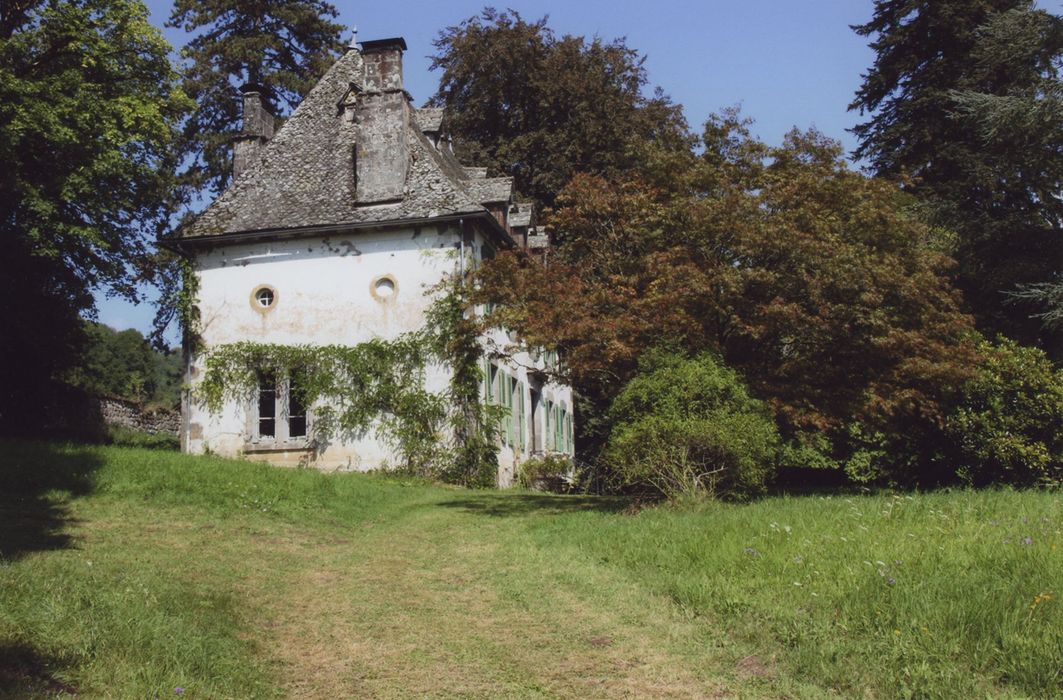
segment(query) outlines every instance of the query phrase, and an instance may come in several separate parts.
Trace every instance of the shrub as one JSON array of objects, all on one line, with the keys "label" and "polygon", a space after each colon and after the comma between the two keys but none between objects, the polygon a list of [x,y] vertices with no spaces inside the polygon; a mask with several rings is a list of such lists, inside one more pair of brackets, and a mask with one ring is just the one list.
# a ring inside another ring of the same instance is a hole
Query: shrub
[{"label": "shrub", "polygon": [[653,350],[642,357],[637,375],[622,389],[610,408],[611,433],[603,456],[628,485],[650,486],[668,499],[692,495],[706,495],[740,499],[762,493],[779,459],[780,440],[767,406],[751,397],[739,376],[708,353],[692,358]]},{"label": "shrub", "polygon": [[561,491],[566,490],[572,480],[574,470],[572,460],[568,457],[557,454],[548,454],[543,456],[530,458],[521,463],[516,474],[518,484],[523,487],[554,491]]},{"label": "shrub", "polygon": [[982,358],[976,377],[965,384],[957,407],[948,418],[945,428],[948,459],[953,460],[958,478],[972,485],[1003,483],[1022,486],[1041,484],[1059,484],[1063,479],[1063,370],[1056,370],[1042,350],[1022,346],[1003,338],[994,343],[984,342],[981,347]]}]

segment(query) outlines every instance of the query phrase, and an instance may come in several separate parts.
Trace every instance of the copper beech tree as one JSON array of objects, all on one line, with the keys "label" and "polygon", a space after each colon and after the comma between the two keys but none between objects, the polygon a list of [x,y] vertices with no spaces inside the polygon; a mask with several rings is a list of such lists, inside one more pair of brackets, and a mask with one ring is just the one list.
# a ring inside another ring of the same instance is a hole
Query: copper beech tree
[{"label": "copper beech tree", "polygon": [[854,422],[872,431],[942,423],[949,393],[971,376],[976,356],[972,321],[961,309],[961,300],[946,276],[952,262],[931,245],[935,233],[911,214],[909,198],[894,185],[853,172],[842,159],[840,145],[815,132],[792,132],[781,147],[770,148],[749,136],[744,122],[733,112],[708,122],[702,152],[683,172],[662,172],[656,185],[643,180],[611,182],[595,176],[576,176],[561,194],[550,224],[558,246],[545,265],[521,254],[502,255],[480,270],[481,295],[499,303],[494,320],[516,330],[527,342],[562,349],[566,376],[601,411],[637,369],[637,357],[648,348],[665,345],[689,354],[710,351],[741,372],[755,395],[769,403],[785,436],[832,435],[836,446]]}]

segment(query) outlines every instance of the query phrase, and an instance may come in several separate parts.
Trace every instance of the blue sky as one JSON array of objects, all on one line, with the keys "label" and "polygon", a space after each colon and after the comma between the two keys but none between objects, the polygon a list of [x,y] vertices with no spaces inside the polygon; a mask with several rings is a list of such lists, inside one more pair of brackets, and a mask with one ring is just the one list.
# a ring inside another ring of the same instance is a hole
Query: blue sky
[{"label": "blue sky", "polygon": [[[511,0],[496,6],[518,10],[529,21],[548,14],[554,32],[614,39],[621,36],[644,55],[651,84],[660,86],[677,102],[683,104],[690,124],[697,128],[709,114],[727,106],[740,104],[745,115],[756,119],[755,133],[770,143],[777,143],[791,127],[815,127],[852,149],[854,142],[846,130],[861,119],[846,109],[874,55],[849,26],[867,21],[872,14],[873,0],[658,0],[652,3],[645,0]],[[359,40],[404,36],[409,48],[405,58],[406,86],[418,105],[434,92],[438,74],[429,72],[432,42],[440,30],[479,12],[485,3],[467,1],[392,0],[388,2],[336,2],[342,23],[358,29]],[[154,312],[150,304],[135,305],[98,297],[99,320],[115,327],[148,330]],[[153,22],[161,28],[172,8],[170,0],[148,0]],[[183,31],[164,28],[167,39],[177,47],[185,40]],[[1063,2],[1040,2],[1040,6],[1059,13]]]}]

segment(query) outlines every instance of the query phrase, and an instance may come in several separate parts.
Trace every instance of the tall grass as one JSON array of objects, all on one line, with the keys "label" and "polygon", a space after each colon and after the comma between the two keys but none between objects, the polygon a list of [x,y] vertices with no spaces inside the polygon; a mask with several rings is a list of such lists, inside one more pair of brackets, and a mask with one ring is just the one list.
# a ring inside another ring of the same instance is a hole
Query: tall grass
[{"label": "tall grass", "polygon": [[1063,696],[1063,503],[1057,493],[997,491],[960,491],[913,495],[774,498],[743,506],[715,505],[691,509],[653,509],[628,518],[593,514],[539,523],[536,527],[544,547],[573,547],[628,571],[647,587],[669,595],[686,614],[723,627],[764,656],[777,656],[792,674],[851,696],[874,691],[881,697],[970,697],[994,694],[1005,687],[1035,696]]}]

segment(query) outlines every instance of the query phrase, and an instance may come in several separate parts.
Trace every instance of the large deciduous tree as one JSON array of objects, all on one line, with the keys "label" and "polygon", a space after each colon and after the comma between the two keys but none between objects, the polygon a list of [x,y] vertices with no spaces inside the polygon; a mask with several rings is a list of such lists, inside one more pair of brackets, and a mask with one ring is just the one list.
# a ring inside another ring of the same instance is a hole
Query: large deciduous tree
[{"label": "large deciduous tree", "polygon": [[146,7],[138,0],[73,0],[54,2],[24,0],[4,3],[0,11],[0,163],[0,228],[5,252],[0,257],[0,293],[7,309],[0,362],[0,426],[7,431],[24,431],[36,425],[48,386],[74,361],[82,336],[79,314],[92,308],[92,290],[103,288],[132,299],[136,297],[136,282],[152,274],[151,242],[167,223],[175,159],[176,126],[188,105],[169,61],[170,47],[148,22]]},{"label": "large deciduous tree", "polygon": [[168,24],[194,34],[183,50],[183,89],[198,105],[184,126],[183,151],[189,162],[185,179],[192,193],[205,188],[216,195],[226,187],[231,177],[231,141],[239,129],[241,116],[237,90],[244,83],[253,83],[266,88],[265,100],[271,112],[281,118],[297,105],[329,66],[339,47],[343,25],[331,21],[338,15],[335,6],[322,0],[176,0]]},{"label": "large deciduous tree", "polygon": [[853,130],[860,142],[854,155],[866,159],[875,175],[909,178],[905,188],[926,200],[936,223],[955,234],[952,250],[959,263],[957,278],[983,329],[1004,332],[1023,342],[1039,344],[1059,357],[1063,349],[1060,262],[1063,258],[1063,88],[1058,71],[1063,54],[1063,19],[1036,8],[1031,0],[876,0],[873,18],[854,30],[871,39],[876,56],[851,107],[870,116]]},{"label": "large deciduous tree", "polygon": [[439,33],[432,68],[442,71],[439,88],[430,103],[446,108],[460,154],[470,162],[484,163],[496,172],[515,177],[519,191],[551,206],[558,192],[576,172],[615,176],[638,167],[648,157],[645,149],[651,143],[666,152],[686,153],[690,145],[681,109],[658,90],[652,97],[646,96],[647,78],[643,58],[622,39],[609,42],[568,35],[557,37],[544,19],[528,23],[519,13],[487,10]]},{"label": "large deciduous tree", "polygon": [[[709,122],[699,163],[681,176],[683,190],[659,190],[637,181],[613,182],[594,176],[577,176],[561,195],[550,223],[558,233],[559,247],[546,266],[515,256],[502,256],[481,271],[483,296],[501,303],[494,320],[518,331],[528,342],[561,348],[569,380],[601,411],[637,369],[638,359],[647,349],[663,343],[691,354],[714,352],[743,374],[754,394],[767,401],[785,435],[794,440],[830,435],[842,456],[847,428],[854,421],[881,431],[902,430],[913,424],[942,424],[948,409],[949,390],[971,377],[975,354],[971,320],[960,310],[960,299],[947,277],[950,260],[927,244],[933,232],[912,213],[911,198],[892,184],[853,172],[840,158],[840,146],[816,133],[793,132],[782,147],[770,148],[750,137],[741,119],[732,113]],[[602,439],[609,426],[590,422],[590,440]]]}]

